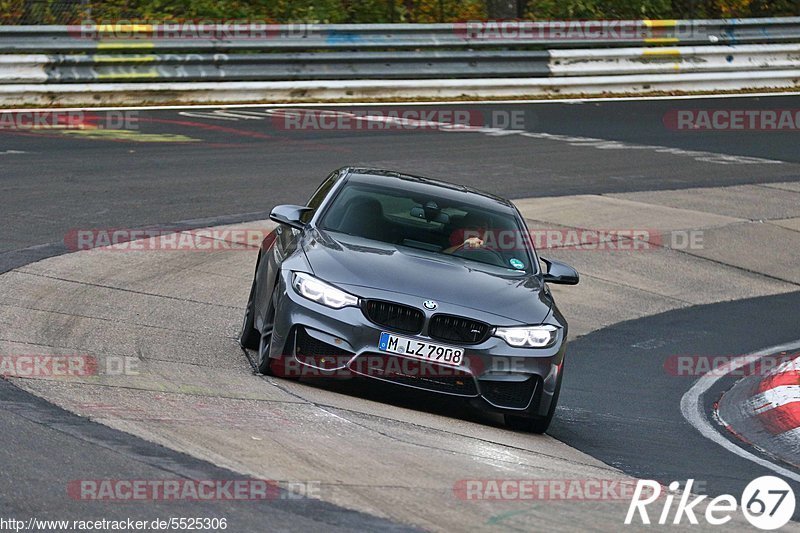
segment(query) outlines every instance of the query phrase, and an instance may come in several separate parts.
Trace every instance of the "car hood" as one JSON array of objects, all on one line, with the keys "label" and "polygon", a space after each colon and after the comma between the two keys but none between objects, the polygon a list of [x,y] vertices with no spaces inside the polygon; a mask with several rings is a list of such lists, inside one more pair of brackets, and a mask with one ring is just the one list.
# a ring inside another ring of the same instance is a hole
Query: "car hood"
[{"label": "car hood", "polygon": [[390,291],[479,310],[526,324],[539,324],[546,318],[552,306],[552,300],[538,277],[519,273],[515,271],[462,259],[365,239],[338,233],[314,230],[307,233],[302,246],[313,273],[321,279],[336,284]]}]

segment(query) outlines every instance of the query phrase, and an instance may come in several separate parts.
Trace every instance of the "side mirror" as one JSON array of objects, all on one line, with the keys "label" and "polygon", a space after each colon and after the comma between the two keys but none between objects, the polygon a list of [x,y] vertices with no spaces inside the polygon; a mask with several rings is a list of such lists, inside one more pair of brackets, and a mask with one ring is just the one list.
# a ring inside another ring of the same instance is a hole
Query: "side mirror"
[{"label": "side mirror", "polygon": [[303,214],[309,211],[313,211],[313,209],[305,206],[289,205],[278,205],[270,212],[270,219],[280,224],[284,224],[297,229],[304,229],[305,225],[301,218]]},{"label": "side mirror", "polygon": [[548,267],[547,272],[543,276],[544,281],[549,283],[571,285],[577,285],[579,282],[579,274],[574,268],[564,263],[554,260],[549,260],[545,258],[540,258]]}]

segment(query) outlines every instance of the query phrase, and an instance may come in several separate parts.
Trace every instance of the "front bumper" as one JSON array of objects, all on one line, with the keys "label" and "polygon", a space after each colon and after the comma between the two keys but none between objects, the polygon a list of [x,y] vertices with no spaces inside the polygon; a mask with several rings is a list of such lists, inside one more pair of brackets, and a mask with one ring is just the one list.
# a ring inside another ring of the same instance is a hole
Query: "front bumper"
[{"label": "front bumper", "polygon": [[[283,272],[278,290],[282,292],[275,318],[270,357],[281,358],[287,375],[330,377],[358,375],[437,393],[463,397],[481,410],[528,416],[546,416],[559,380],[565,353],[566,324],[552,323],[560,327],[557,340],[552,347],[541,349],[513,348],[500,338],[490,336],[479,344],[465,345],[433,339],[427,336],[428,321],[436,313],[464,316],[500,325],[520,325],[513,323],[497,324],[497,316],[491,322],[483,312],[441,302],[437,311],[424,310],[418,297],[370,289],[359,290],[359,296],[390,301],[415,307],[425,313],[425,324],[420,334],[407,334],[382,327],[371,322],[359,308],[332,309],[306,299],[296,293],[290,286],[291,272]],[[459,366],[443,365],[380,351],[377,346],[383,331],[438,344],[463,348],[465,357]]]}]

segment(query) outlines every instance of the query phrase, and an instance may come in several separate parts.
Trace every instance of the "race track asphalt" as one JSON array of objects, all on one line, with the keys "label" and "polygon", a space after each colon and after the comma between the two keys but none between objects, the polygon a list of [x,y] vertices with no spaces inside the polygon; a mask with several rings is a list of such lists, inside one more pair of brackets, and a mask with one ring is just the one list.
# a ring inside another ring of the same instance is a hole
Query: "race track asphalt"
[{"label": "race track asphalt", "polygon": [[[790,109],[800,107],[796,96],[713,99],[458,106],[484,118],[517,116],[529,136],[519,132],[361,131],[286,131],[274,116],[259,116],[251,108],[233,115],[205,110],[164,110],[135,112],[136,135],[121,136],[112,132],[0,131],[0,211],[4,225],[0,241],[0,272],[67,251],[62,238],[73,229],[144,227],[184,228],[263,219],[274,204],[302,202],[330,170],[347,165],[379,166],[461,182],[512,198],[612,193],[800,181],[800,153],[797,149],[797,132],[675,131],[665,125],[665,118],[682,109]],[[633,476],[668,480],[702,479],[709,494],[739,493],[746,482],[768,472],[702,438],[674,408],[692,381],[664,373],[664,357],[677,353],[741,354],[799,338],[795,316],[800,295],[790,294],[692,307],[614,325],[576,339],[570,347],[569,372],[558,417],[550,433],[558,439]],[[67,413],[0,381],[0,434],[3,438],[0,507],[22,517],[44,509],[53,516],[86,517],[86,509],[74,501],[48,507],[40,502],[65,501],[52,496],[70,479],[93,477],[151,478],[197,476],[213,479],[232,474],[221,469]],[[239,503],[234,513],[243,529],[256,530],[267,514],[277,528],[335,527],[376,530],[398,525],[317,501],[275,501],[257,508]],[[91,507],[95,515],[110,517],[120,508]],[[203,513],[222,516],[211,503]],[[178,516],[174,503],[167,510]]]}]

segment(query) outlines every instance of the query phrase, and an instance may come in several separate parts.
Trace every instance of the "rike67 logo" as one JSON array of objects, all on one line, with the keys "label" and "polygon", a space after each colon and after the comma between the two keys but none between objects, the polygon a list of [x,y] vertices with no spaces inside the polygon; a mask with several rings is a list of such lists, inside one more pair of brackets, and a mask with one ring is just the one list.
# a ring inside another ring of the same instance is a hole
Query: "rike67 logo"
[{"label": "rike67 logo", "polygon": [[[739,501],[733,495],[725,494],[716,497],[707,502],[703,513],[698,507],[709,496],[692,494],[693,479],[687,480],[683,491],[679,491],[680,485],[676,480],[670,484],[661,506],[662,488],[658,482],[650,480],[638,480],[624,523],[628,525],[637,522],[648,525],[652,523],[648,511],[656,511],[653,521],[661,525],[669,524],[676,525],[683,523],[684,517],[689,524],[698,525],[698,514],[710,525],[723,525],[731,521],[738,508],[750,524],[761,530],[774,530],[784,526],[793,516],[796,504],[793,489],[783,480],[774,476],[762,476],[750,482],[745,488]],[[677,503],[673,510],[673,504],[677,499]]]}]

